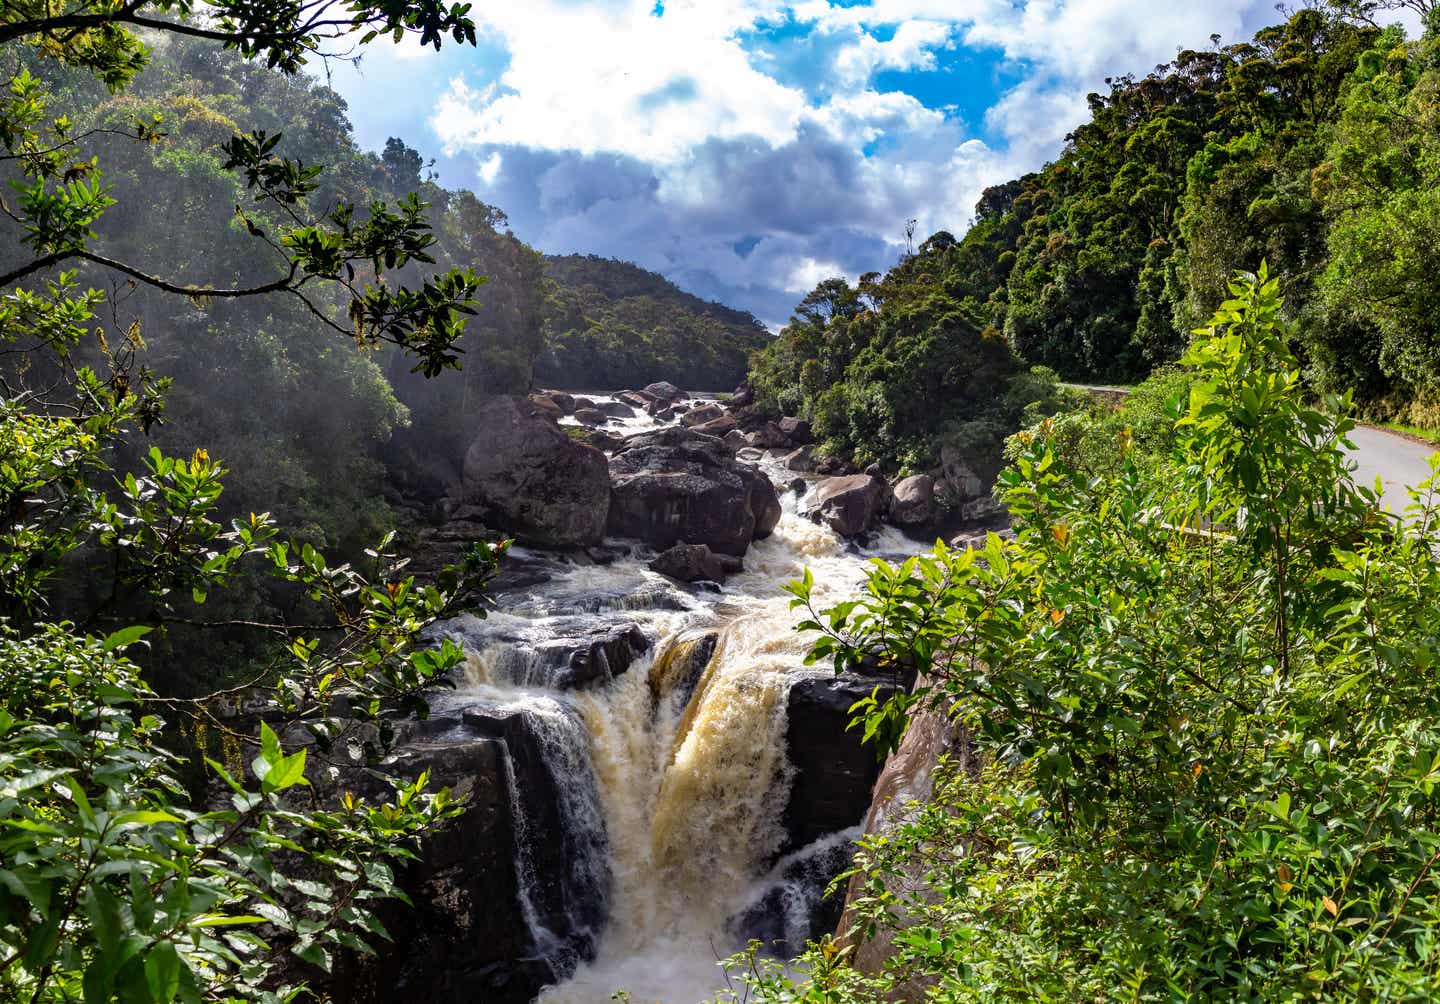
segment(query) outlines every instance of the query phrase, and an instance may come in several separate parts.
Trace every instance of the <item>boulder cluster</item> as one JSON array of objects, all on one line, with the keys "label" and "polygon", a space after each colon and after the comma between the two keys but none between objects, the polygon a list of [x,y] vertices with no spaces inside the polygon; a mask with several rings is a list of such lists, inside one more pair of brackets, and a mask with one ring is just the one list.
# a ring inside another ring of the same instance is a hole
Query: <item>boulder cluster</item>
[{"label": "boulder cluster", "polygon": [[[462,537],[472,524],[510,534],[523,543],[549,548],[596,550],[607,536],[636,539],[662,552],[651,567],[681,581],[720,581],[737,570],[751,543],[769,537],[782,515],[775,480],[800,495],[799,513],[849,539],[887,523],[918,534],[932,532],[948,521],[981,521],[997,513],[985,485],[957,452],[946,449],[935,472],[889,480],[875,464],[862,472],[838,457],[817,456],[810,422],[798,417],[775,418],[761,410],[744,384],[725,401],[695,399],[671,383],[657,382],[601,401],[556,390],[488,399],[478,410],[460,484],[443,504],[441,516]],[[625,434],[641,411],[662,425]]]}]

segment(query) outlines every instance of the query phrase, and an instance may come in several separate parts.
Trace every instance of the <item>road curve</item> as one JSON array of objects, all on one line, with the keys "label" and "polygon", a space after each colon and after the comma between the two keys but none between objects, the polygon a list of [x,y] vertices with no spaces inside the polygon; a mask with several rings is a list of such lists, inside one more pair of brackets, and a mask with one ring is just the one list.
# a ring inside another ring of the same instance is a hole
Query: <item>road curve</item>
[{"label": "road curve", "polygon": [[[1407,489],[1423,482],[1431,476],[1429,457],[1440,449],[1376,427],[1359,425],[1349,436],[1356,448],[1347,452],[1351,458],[1352,476],[1356,484],[1373,486],[1378,476],[1383,485],[1382,506],[1396,515],[1401,515],[1411,502]],[[1098,396],[1125,396],[1132,388],[1078,384],[1061,384],[1065,386],[1088,391]]]},{"label": "road curve", "polygon": [[1410,503],[1407,488],[1421,483],[1431,476],[1429,457],[1437,451],[1436,447],[1419,443],[1402,436],[1369,426],[1359,426],[1348,435],[1356,447],[1350,454],[1354,479],[1357,484],[1371,486],[1379,476],[1383,486],[1382,505],[1393,514],[1400,515]]}]

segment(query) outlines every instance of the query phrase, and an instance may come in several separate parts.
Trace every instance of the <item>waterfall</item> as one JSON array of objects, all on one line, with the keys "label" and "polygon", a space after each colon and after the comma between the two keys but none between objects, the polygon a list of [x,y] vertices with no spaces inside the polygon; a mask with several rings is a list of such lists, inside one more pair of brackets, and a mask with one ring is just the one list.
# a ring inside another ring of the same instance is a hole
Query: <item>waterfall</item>
[{"label": "waterfall", "polygon": [[[847,860],[854,833],[838,833],[776,863],[787,836],[781,822],[794,774],[786,756],[787,698],[793,681],[820,672],[803,664],[807,641],[797,634],[784,584],[812,568],[819,603],[851,596],[863,583],[865,552],[793,514],[793,499],[773,536],[750,547],[743,572],[731,577],[720,594],[689,590],[650,571],[640,557],[560,569],[544,584],[499,599],[499,609],[486,619],[460,618],[449,629],[470,654],[461,699],[515,751],[533,748],[544,766],[543,776],[523,762],[509,776],[525,915],[539,952],[551,962],[559,983],[541,992],[541,1004],[606,1004],[623,988],[639,1003],[691,1004],[712,998],[727,985],[717,962],[743,948],[750,914],[764,904],[776,905],[775,938],[804,941],[825,882]],[[635,626],[650,643],[626,668],[577,683],[565,674],[574,646],[618,628]],[[543,867],[534,850],[553,840],[548,824],[563,828],[565,857],[558,880]],[[894,535],[882,534],[878,548],[887,554],[918,549]],[[493,723],[518,710],[525,734]],[[547,824],[541,802],[550,796],[561,803]],[[526,790],[553,778],[553,792]]]}]

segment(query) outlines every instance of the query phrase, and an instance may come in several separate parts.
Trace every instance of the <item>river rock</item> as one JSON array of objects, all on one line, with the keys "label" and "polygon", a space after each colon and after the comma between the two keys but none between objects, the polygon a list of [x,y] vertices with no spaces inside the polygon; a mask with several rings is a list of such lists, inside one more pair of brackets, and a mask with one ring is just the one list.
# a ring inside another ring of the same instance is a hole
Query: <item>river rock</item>
[{"label": "river rock", "polygon": [[722,417],[726,414],[723,408],[713,403],[705,403],[692,409],[681,417],[681,424],[688,428],[692,428]]},{"label": "river rock", "polygon": [[567,414],[572,414],[576,407],[575,398],[571,395],[563,391],[553,390],[546,390],[541,393],[557,405],[561,410]]},{"label": "river rock", "polygon": [[780,519],[781,508],[774,486],[758,469],[736,461],[728,447],[718,439],[687,429],[673,427],[629,437],[610,462],[612,489],[608,526],[615,535],[639,538],[661,549],[679,543],[706,544],[717,553],[743,556],[751,541],[769,536]]},{"label": "river rock", "polygon": [[597,403],[586,397],[576,396],[572,398],[573,405],[575,410],[585,409],[589,409],[593,410],[597,408]]},{"label": "river rock", "polygon": [[928,475],[917,475],[903,479],[895,486],[889,506],[889,519],[895,525],[905,527],[916,527],[928,525],[935,520],[934,491],[934,479]]},{"label": "river rock", "polygon": [[582,425],[588,427],[595,427],[605,424],[608,420],[608,416],[597,408],[578,408],[574,413],[575,420]]},{"label": "river rock", "polygon": [[964,454],[953,446],[948,445],[941,448],[941,463],[947,492],[954,501],[961,503],[988,495],[984,480],[977,474]]},{"label": "river rock", "polygon": [[774,422],[766,422],[747,435],[747,440],[751,446],[763,449],[769,449],[790,446],[790,440]]},{"label": "river rock", "polygon": [[541,546],[564,547],[598,544],[603,539],[610,495],[608,471],[604,453],[574,439],[525,400],[497,395],[478,408],[474,427],[480,430],[465,456],[461,502],[480,507],[489,526],[514,534],[520,540]]},{"label": "river rock", "polygon": [[802,505],[801,514],[814,522],[826,525],[842,536],[853,537],[865,532],[873,526],[885,502],[885,482],[870,475],[863,474],[821,480]]},{"label": "river rock", "polygon": [[792,788],[781,819],[786,835],[780,854],[789,854],[827,836],[860,824],[870,804],[871,790],[882,767],[875,748],[862,742],[862,732],[846,729],[852,717],[850,707],[877,689],[881,702],[896,693],[896,682],[848,673],[837,676],[800,679],[790,687],[787,697],[786,742],[789,760],[795,772]]},{"label": "river rock", "polygon": [[812,442],[812,433],[810,423],[804,419],[793,417],[784,417],[777,424],[778,429],[786,437],[790,444],[798,446]]},{"label": "river rock", "polygon": [[634,417],[635,409],[625,402],[617,400],[599,403],[598,410],[607,416],[615,418],[625,418]]},{"label": "river rock", "polygon": [[667,381],[660,381],[647,385],[644,389],[644,393],[651,395],[658,400],[670,403],[685,399],[686,395],[679,387]]},{"label": "river rock", "polygon": [[706,544],[677,544],[659,555],[647,565],[652,570],[684,582],[691,583],[703,580],[723,582],[728,575],[743,571],[742,560],[732,555],[715,554]]},{"label": "river rock", "polygon": [[[547,393],[537,393],[529,395],[528,400],[538,408],[550,417],[557,419],[569,413],[555,396]],[[572,400],[570,411],[573,411],[573,398]]]},{"label": "river rock", "polygon": [[670,701],[672,707],[679,709],[688,706],[703,674],[715,653],[719,642],[719,632],[712,629],[690,629],[672,639],[666,648],[658,653],[652,664],[647,681],[653,701]]},{"label": "river rock", "polygon": [[859,473],[852,464],[839,457],[833,456],[827,456],[821,460],[817,466],[817,473],[830,477],[843,476]]},{"label": "river rock", "polygon": [[796,472],[810,472],[814,466],[812,457],[813,449],[809,446],[802,446],[779,458],[779,462],[785,469]]},{"label": "river rock", "polygon": [[738,451],[746,448],[748,445],[745,434],[737,428],[729,431],[722,437],[723,442],[733,450]]},{"label": "river rock", "polygon": [[732,408],[737,409],[747,407],[754,403],[754,393],[748,382],[740,384],[735,390],[727,403]]},{"label": "river rock", "polygon": [[722,414],[718,417],[692,427],[695,431],[722,439],[732,432],[738,432],[738,425],[735,419],[727,414]]},{"label": "river rock", "polygon": [[656,398],[642,391],[626,390],[616,395],[617,399],[638,409],[649,410],[650,406],[656,403]]}]

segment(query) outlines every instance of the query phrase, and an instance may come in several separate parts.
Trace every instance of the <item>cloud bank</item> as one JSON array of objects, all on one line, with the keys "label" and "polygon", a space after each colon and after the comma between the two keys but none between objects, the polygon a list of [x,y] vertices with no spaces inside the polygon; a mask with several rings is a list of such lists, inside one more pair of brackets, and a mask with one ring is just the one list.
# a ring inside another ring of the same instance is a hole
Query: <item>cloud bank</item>
[{"label": "cloud bank", "polygon": [[[1147,72],[1185,47],[1205,45],[1213,32],[1234,40],[1276,16],[1268,0],[1215,0],[1202,4],[1156,4],[1151,0],[529,0],[524,5],[476,4],[488,62],[446,64],[448,76],[438,89],[399,89],[431,136],[408,138],[441,152],[444,179],[506,209],[518,234],[546,252],[587,252],[636,260],[700,294],[750,309],[771,324],[783,323],[794,303],[821,277],[887,268],[902,250],[906,220],[917,219],[920,237],[940,228],[963,232],[983,188],[1039,167],[1059,151],[1065,135],[1086,115],[1085,96],[1115,74]],[[409,60],[381,63],[381,76],[400,78],[415,71]]]}]

